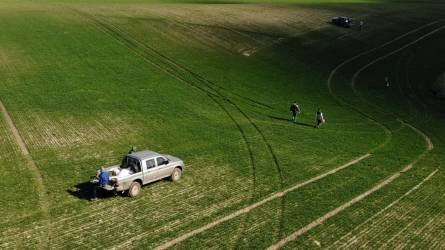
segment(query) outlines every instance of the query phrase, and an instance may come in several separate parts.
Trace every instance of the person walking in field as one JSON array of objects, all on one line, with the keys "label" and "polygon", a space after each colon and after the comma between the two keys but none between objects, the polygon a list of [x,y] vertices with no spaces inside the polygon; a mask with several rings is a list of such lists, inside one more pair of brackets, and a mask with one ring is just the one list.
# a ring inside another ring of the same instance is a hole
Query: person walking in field
[{"label": "person walking in field", "polygon": [[297,116],[300,112],[301,111],[299,106],[296,102],[296,100],[290,107],[290,111],[292,114],[292,122],[296,124]]},{"label": "person walking in field", "polygon": [[325,123],[324,115],[323,114],[319,108],[315,115],[315,121],[316,123],[314,127],[316,128],[320,128],[320,126],[324,123]]}]

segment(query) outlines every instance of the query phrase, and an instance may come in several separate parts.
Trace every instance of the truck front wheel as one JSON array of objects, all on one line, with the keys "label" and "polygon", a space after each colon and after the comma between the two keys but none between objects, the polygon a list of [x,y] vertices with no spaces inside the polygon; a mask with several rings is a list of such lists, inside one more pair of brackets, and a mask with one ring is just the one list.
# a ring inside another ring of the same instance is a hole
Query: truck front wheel
[{"label": "truck front wheel", "polygon": [[141,189],[141,186],[139,182],[136,181],[134,182],[130,185],[128,192],[128,194],[130,197],[134,197],[138,195]]},{"label": "truck front wheel", "polygon": [[180,179],[181,177],[182,172],[180,168],[178,168],[178,167],[174,169],[170,177],[170,178],[172,181],[176,181]]}]

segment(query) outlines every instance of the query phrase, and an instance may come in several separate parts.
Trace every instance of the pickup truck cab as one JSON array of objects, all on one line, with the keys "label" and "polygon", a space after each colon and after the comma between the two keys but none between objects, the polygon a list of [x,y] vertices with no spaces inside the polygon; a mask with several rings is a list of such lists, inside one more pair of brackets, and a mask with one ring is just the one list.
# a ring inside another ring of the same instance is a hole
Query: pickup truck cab
[{"label": "pickup truck cab", "polygon": [[182,160],[176,157],[169,155],[163,155],[153,151],[144,150],[146,151],[133,152],[126,155],[123,159],[121,164],[104,169],[109,172],[109,186],[101,187],[109,191],[114,191],[121,192],[128,191],[129,197],[134,197],[138,195],[143,185],[168,177],[173,181],[179,180],[184,170],[184,164]]}]

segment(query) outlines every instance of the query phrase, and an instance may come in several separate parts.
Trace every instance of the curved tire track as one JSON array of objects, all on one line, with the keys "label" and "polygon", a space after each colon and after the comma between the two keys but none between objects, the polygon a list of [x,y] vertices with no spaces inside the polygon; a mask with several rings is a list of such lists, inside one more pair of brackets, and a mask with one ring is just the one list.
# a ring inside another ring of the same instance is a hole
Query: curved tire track
[{"label": "curved tire track", "polygon": [[[383,213],[397,204],[401,201],[419,188],[426,182],[434,176],[438,171],[438,169],[436,169],[420,182],[397,199],[392,202],[388,205],[376,213],[374,214],[363,222],[356,226],[348,233],[344,235],[339,239],[331,245],[335,245],[338,242],[340,242],[353,234],[351,233],[369,222],[373,221],[374,219]],[[341,245],[337,245],[337,248],[343,247],[347,247],[346,243]]]},{"label": "curved tire track", "polygon": [[[234,102],[221,92],[221,89],[215,88],[216,84],[193,72],[189,69],[179,64],[146,44],[143,44],[127,35],[121,35],[118,33],[124,34],[125,32],[110,24],[109,25],[116,29],[113,33],[123,39],[132,41],[140,46],[149,50],[161,56],[161,58],[165,60],[172,66],[171,70],[166,70],[171,75],[177,75],[170,72],[176,72],[174,66],[178,69],[183,70],[190,74],[194,78],[198,80],[198,84],[196,84],[192,81],[187,81],[187,79],[179,77],[182,81],[197,88],[207,94],[216,103],[217,103],[226,114],[233,121],[240,132],[248,148],[252,168],[253,188],[251,199],[253,202],[256,190],[256,177],[255,170],[256,172],[255,161],[252,149],[246,135],[241,126],[222,104],[214,98],[217,97],[233,106],[249,123],[255,129],[262,139],[263,143],[266,145],[268,152],[272,157],[275,168],[278,173],[281,190],[284,186],[283,182],[282,171],[277,157],[274,152],[272,147],[261,130],[243,110]],[[110,30],[107,24],[104,23],[99,20],[96,20],[101,26],[108,30]],[[255,104],[268,107],[269,106],[256,102]],[[146,59],[153,62],[153,60],[141,55]],[[283,217],[283,212],[281,212],[281,217]],[[246,226],[242,225],[243,229]],[[207,90],[208,87],[211,91]]]},{"label": "curved tire track", "polygon": [[[370,189],[327,213],[320,217],[281,240],[267,248],[269,250],[274,250],[279,249],[291,242],[296,240],[300,236],[306,233],[341,212],[364,199],[375,192],[381,189],[400,177],[401,174],[406,172],[413,168],[416,163],[426,155],[429,151],[433,150],[434,146],[430,138],[421,131],[413,126],[397,118],[398,121],[412,129],[416,133],[420,135],[425,141],[427,146],[424,152],[420,155],[414,161],[403,168],[402,170],[395,173],[386,179],[382,181]],[[364,70],[383,59],[388,57],[422,40],[445,28],[445,26],[437,28],[399,48],[388,53],[373,60],[355,72],[351,81],[351,86],[355,94],[359,93],[355,90],[355,84],[358,77]],[[347,104],[343,100],[337,97],[333,93],[331,86],[331,81],[336,72],[342,67],[363,55],[368,54],[391,43],[391,41],[381,46],[379,46],[367,52],[362,53],[347,60],[335,68],[328,78],[328,87],[333,96],[342,104]],[[432,23],[434,24],[440,22],[440,20]],[[407,34],[400,36],[401,39]],[[406,34],[414,33],[411,31]],[[414,31],[420,30],[418,28]],[[421,27],[427,27],[428,25]]]},{"label": "curved tire track", "polygon": [[[256,180],[255,173],[255,166],[253,153],[246,135],[241,126],[222,104],[217,101],[215,97],[220,98],[235,107],[248,121],[260,135],[272,158],[279,175],[280,183],[281,187],[283,187],[283,180],[280,166],[277,158],[270,144],[267,140],[264,134],[260,129],[240,107],[221,92],[221,88],[219,89],[215,88],[217,85],[172,60],[151,47],[140,42],[128,36],[121,35],[123,32],[116,27],[110,24],[108,25],[93,17],[80,12],[77,10],[73,10],[80,15],[85,16],[94,22],[99,29],[116,40],[146,61],[167,73],[177,79],[200,90],[208,95],[230,118],[234,122],[247,146],[252,167],[253,189],[251,198],[252,202],[256,188],[255,185]],[[144,55],[144,53],[138,50],[138,46],[149,50],[159,56],[165,61],[160,63],[153,61],[153,59]],[[198,84],[176,73],[178,70],[188,72],[195,80],[198,80]],[[247,100],[257,105],[269,108],[271,107],[247,98]]]},{"label": "curved tire track", "polygon": [[206,225],[191,231],[165,243],[155,248],[157,250],[161,250],[169,248],[186,240],[198,234],[208,230],[220,224],[233,219],[249,212],[254,209],[278,198],[285,196],[287,193],[295,191],[307,185],[315,182],[326,177],[351,166],[369,157],[371,154],[366,154],[345,164],[322,174],[300,183],[299,183],[292,187],[282,191],[274,193],[266,198],[226,216]]}]

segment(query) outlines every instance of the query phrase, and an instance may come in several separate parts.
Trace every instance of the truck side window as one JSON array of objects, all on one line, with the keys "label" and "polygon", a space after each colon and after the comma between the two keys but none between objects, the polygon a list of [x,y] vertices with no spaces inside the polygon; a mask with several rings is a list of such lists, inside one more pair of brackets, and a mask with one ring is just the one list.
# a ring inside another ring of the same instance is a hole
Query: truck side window
[{"label": "truck side window", "polygon": [[151,160],[147,160],[146,163],[147,169],[151,169],[151,168],[155,167],[155,163],[154,159],[149,159]]},{"label": "truck side window", "polygon": [[159,166],[164,164],[165,160],[165,159],[161,157],[157,157],[159,158],[156,158],[157,164]]}]

